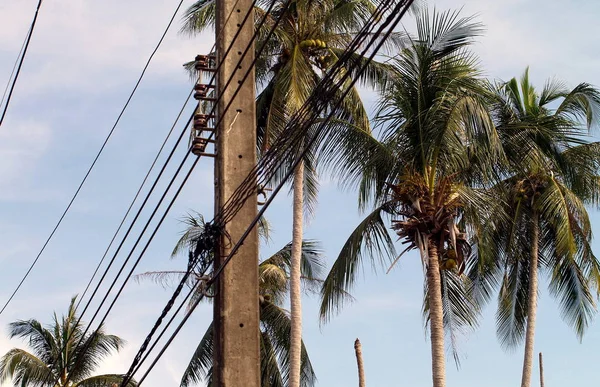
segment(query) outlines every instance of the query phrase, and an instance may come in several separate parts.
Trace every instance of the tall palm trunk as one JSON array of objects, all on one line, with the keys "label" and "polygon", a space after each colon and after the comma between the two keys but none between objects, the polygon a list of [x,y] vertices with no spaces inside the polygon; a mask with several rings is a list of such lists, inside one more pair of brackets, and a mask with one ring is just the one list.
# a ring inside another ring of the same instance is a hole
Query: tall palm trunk
[{"label": "tall palm trunk", "polygon": [[428,249],[428,254],[429,260],[426,275],[429,299],[428,298],[429,308],[430,328],[432,356],[432,367],[433,387],[445,387],[445,348],[443,318],[443,314],[440,270],[438,258],[438,249],[435,241],[430,239]]},{"label": "tall palm trunk", "polygon": [[359,339],[357,338],[354,345],[357,362],[359,381],[359,387],[366,387],[366,382],[365,377],[363,360],[362,355],[362,346]]},{"label": "tall palm trunk", "polygon": [[529,292],[528,309],[527,326],[525,340],[525,347],[521,387],[530,387],[533,366],[535,329],[537,306],[538,275],[539,233],[539,217],[534,211],[532,223],[532,235],[531,258],[529,273],[529,285],[528,294]]},{"label": "tall palm trunk", "polygon": [[301,353],[302,325],[301,288],[301,261],[303,230],[303,211],[304,163],[300,162],[294,171],[293,186],[293,228],[291,258],[290,289],[291,317],[290,348],[289,352],[290,356],[290,366],[289,387],[300,387]]},{"label": "tall palm trunk", "polygon": [[544,378],[543,363],[542,352],[540,352],[539,355],[539,362],[540,380],[540,387],[544,387]]}]

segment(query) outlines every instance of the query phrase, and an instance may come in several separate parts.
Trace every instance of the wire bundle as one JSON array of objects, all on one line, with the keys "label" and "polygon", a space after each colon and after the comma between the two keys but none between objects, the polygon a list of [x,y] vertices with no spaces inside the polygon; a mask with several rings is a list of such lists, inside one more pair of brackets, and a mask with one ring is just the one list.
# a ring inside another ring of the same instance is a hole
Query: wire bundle
[{"label": "wire bundle", "polygon": [[[376,41],[385,28],[389,27],[385,37],[389,36],[411,4],[412,0],[400,1],[388,15],[387,19],[379,25],[378,31],[374,34],[369,30],[386,12],[392,0],[382,1],[382,3],[370,22],[361,31],[349,46],[338,62],[326,75],[303,106],[290,120],[284,131],[264,157],[234,193],[228,202],[208,225],[212,228],[219,227],[232,218],[247,199],[256,193],[256,180],[260,175],[260,181],[267,182],[273,177],[274,171],[292,155],[297,155],[285,179],[282,180],[241,238],[235,245],[220,267],[215,268],[209,280],[203,286],[211,286],[218,278],[277,194],[307,151],[322,134],[334,113],[330,113],[320,124],[301,152],[298,155],[298,144],[323,111],[327,105],[326,100],[334,95],[336,89],[343,85],[349,76],[350,71],[343,71],[344,68],[357,67],[360,75],[384,42],[385,38]],[[202,293],[195,301],[138,383],[141,384],[174,339],[204,296]],[[149,355],[175,318],[174,314],[146,355],[142,359],[141,355],[147,347],[142,347],[121,386],[125,386]],[[352,53],[364,44],[368,37],[372,38],[363,50],[365,55],[374,43],[375,48],[369,56],[368,62],[362,65],[356,60],[352,60]],[[354,86],[357,79],[353,79],[338,100],[337,107]],[[176,313],[181,309],[202,281],[198,281],[188,294]],[[185,276],[180,283],[180,287],[187,280]],[[151,333],[156,332],[156,324]],[[317,104],[317,110],[312,104]],[[151,335],[146,338],[146,344]],[[338,78],[341,72],[345,73]],[[298,129],[300,123],[304,124]],[[207,254],[208,250],[202,253]]]}]

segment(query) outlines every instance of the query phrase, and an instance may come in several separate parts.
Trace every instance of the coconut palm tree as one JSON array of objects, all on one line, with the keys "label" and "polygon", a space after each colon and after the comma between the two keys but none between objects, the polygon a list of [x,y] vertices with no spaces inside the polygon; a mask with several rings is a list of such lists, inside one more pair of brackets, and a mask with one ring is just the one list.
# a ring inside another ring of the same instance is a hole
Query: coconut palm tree
[{"label": "coconut palm tree", "polygon": [[481,188],[493,175],[493,166],[501,159],[502,151],[491,117],[488,113],[488,93],[477,68],[477,61],[468,47],[483,28],[471,18],[460,16],[458,12],[430,12],[423,10],[416,14],[417,34],[409,47],[390,60],[395,69],[395,77],[382,92],[376,119],[381,127],[381,142],[373,143],[340,169],[347,181],[358,182],[360,189],[360,201],[362,208],[372,201],[376,207],[351,234],[326,278],[322,291],[321,317],[326,319],[342,305],[345,297],[341,290],[348,291],[352,286],[365,255],[378,263],[381,255],[396,258],[395,249],[384,218],[390,218],[392,228],[407,245],[405,251],[415,249],[419,251],[425,271],[424,313],[430,330],[432,355],[433,387],[445,386],[445,331],[453,345],[456,332],[475,324],[479,308],[468,295],[468,282],[462,274],[466,259],[471,253],[470,235],[493,209],[493,203]]},{"label": "coconut palm tree", "polygon": [[[257,47],[261,47],[276,19],[283,15],[282,21],[276,29],[256,65],[256,77],[260,91],[257,101],[257,123],[260,150],[266,151],[275,138],[282,133],[289,120],[307,101],[324,75],[324,71],[330,68],[377,9],[378,1],[364,0],[302,0],[288,1],[284,0],[264,1],[259,0],[254,8],[256,21],[266,17],[266,21],[258,33]],[[315,163],[318,145],[313,149],[303,149],[307,141],[302,141],[297,152],[307,151],[305,156],[295,170],[292,178],[293,204],[292,260],[290,284],[290,295],[292,320],[290,357],[291,369],[290,387],[299,387],[302,325],[301,302],[301,253],[304,210],[314,209],[318,184]],[[350,124],[341,126],[346,130],[334,130],[332,134],[337,140],[324,136],[322,144],[327,142],[331,146],[340,143],[339,136],[349,132],[369,133],[368,118],[357,90],[352,89],[339,108],[328,107],[325,111],[336,113],[335,122]],[[192,35],[214,26],[215,0],[199,0],[188,9],[183,30]],[[359,80],[364,84],[384,84],[388,76],[388,66],[373,62]],[[403,41],[404,33],[395,33],[389,39],[390,45],[397,46]],[[358,54],[353,59],[359,63],[368,63]],[[282,170],[281,177],[290,167],[290,162]],[[350,85],[350,79],[342,87],[343,89]],[[268,14],[267,9],[273,3],[272,11]],[[341,151],[343,155],[350,156],[349,152]],[[324,101],[331,104],[336,101]]]},{"label": "coconut palm tree", "polygon": [[[291,320],[288,312],[283,307],[289,292],[291,260],[291,244],[288,244],[268,258],[261,261],[259,265],[259,303],[260,307],[261,371],[261,386],[266,387],[288,387],[290,372],[289,356]],[[206,381],[208,385],[212,385],[213,343],[213,327],[211,323],[191,359],[181,381],[181,387],[186,387]],[[305,291],[316,293],[323,282],[320,278],[324,266],[321,249],[316,241],[303,241],[302,252],[302,280]],[[205,223],[201,214],[187,215],[184,220],[187,228],[173,250],[172,257],[176,256],[195,247],[197,238],[203,233]],[[164,286],[181,278],[186,273],[182,271],[162,271],[160,272],[147,272],[136,276],[137,280],[150,279]],[[316,377],[306,350],[302,342],[301,357],[301,376],[300,385],[304,387],[315,386]],[[263,218],[258,226],[259,234],[265,242],[269,240],[269,225]],[[202,277],[202,273],[197,272],[191,276],[187,285],[193,288]],[[198,288],[190,301],[191,306],[201,295],[202,289]]]},{"label": "coconut palm tree", "polygon": [[600,92],[587,84],[581,84],[571,90],[556,80],[548,81],[540,94],[532,87],[527,69],[520,81],[515,78],[497,87],[497,98],[494,107],[498,128],[510,169],[503,171],[505,180],[493,188],[494,196],[503,199],[505,217],[496,217],[487,229],[479,261],[474,262],[470,275],[474,281],[476,293],[483,302],[487,301],[495,286],[499,285],[497,320],[497,330],[500,341],[505,348],[513,348],[525,341],[525,349],[521,387],[531,386],[538,289],[540,270],[549,274],[550,293],[558,299],[564,320],[582,337],[596,309],[594,293],[600,284],[600,265],[590,246],[592,231],[586,204],[597,205],[600,192],[600,143],[587,141],[588,130],[597,125],[600,111]]},{"label": "coconut palm tree", "polygon": [[[17,321],[9,324],[9,338],[19,337],[27,340],[33,352],[14,347],[0,359],[0,381],[12,380],[13,386],[61,387],[111,387],[122,384],[124,375],[112,374],[92,376],[93,372],[104,358],[121,349],[125,342],[119,337],[105,333],[102,326],[95,332],[84,335],[85,328],[76,315],[74,296],[71,301],[67,314],[60,319],[54,313],[54,322],[46,328],[38,321],[34,319]],[[134,381],[130,381],[127,387],[133,387],[138,384]]]}]

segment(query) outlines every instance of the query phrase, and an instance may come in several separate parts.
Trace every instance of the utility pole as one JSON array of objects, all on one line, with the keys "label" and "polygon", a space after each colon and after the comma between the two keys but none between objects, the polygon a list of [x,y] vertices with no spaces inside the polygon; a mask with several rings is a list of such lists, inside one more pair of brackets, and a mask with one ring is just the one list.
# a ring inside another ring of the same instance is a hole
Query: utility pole
[{"label": "utility pole", "polygon": [[[217,76],[217,92],[220,98],[217,109],[220,125],[216,128],[215,203],[218,212],[256,164],[255,71],[243,82],[243,77],[254,61],[254,46],[248,50],[243,60],[239,63],[254,34],[254,18],[251,13],[244,24],[244,19],[252,6],[252,0],[216,0],[217,60],[220,66]],[[258,286],[258,236],[255,228],[216,281],[216,294],[214,305],[214,344],[213,387],[260,387],[259,299]],[[215,259],[215,267],[219,267],[257,214],[256,196],[247,201],[231,221],[225,225],[226,237],[222,237]],[[240,30],[226,58],[222,58]],[[232,80],[227,88],[224,87],[233,74]],[[233,97],[239,86],[237,96]]]}]

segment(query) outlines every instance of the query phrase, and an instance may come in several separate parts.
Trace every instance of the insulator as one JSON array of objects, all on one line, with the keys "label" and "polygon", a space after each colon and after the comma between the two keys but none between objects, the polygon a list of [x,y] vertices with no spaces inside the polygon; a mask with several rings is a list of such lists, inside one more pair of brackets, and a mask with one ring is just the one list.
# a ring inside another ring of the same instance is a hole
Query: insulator
[{"label": "insulator", "polygon": [[200,84],[196,84],[194,87],[195,92],[193,97],[197,100],[214,101],[216,101],[216,98],[212,97],[208,97],[208,90],[215,87],[213,86],[215,85]]},{"label": "insulator", "polygon": [[198,131],[214,131],[214,128],[212,128],[208,127],[208,121],[215,118],[215,115],[208,115],[199,113],[194,115],[193,128]]},{"label": "insulator", "polygon": [[215,71],[215,69],[211,67],[211,60],[213,61],[216,59],[215,56],[207,55],[197,55],[195,58],[195,69],[199,71]]},{"label": "insulator", "polygon": [[198,155],[205,152],[207,144],[208,144],[208,139],[207,139],[200,137],[195,137],[192,143],[192,153]]}]

